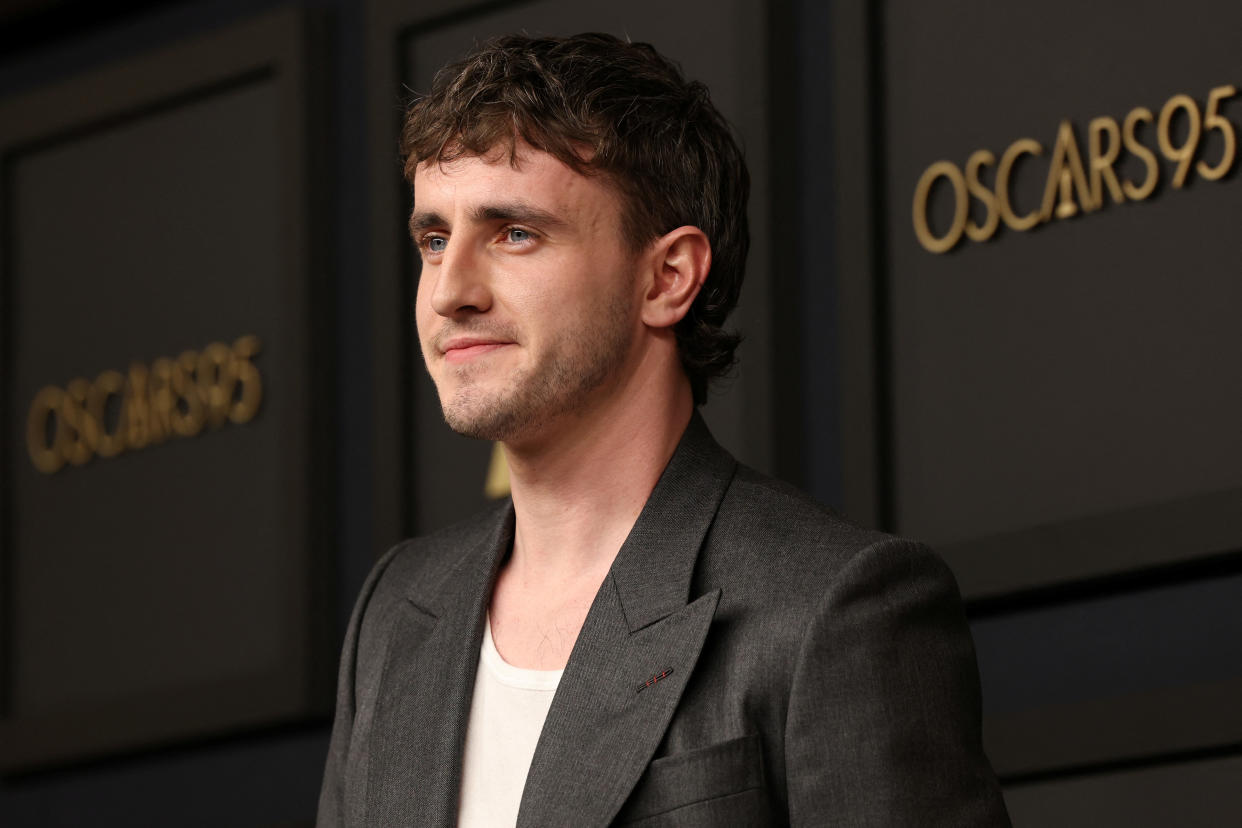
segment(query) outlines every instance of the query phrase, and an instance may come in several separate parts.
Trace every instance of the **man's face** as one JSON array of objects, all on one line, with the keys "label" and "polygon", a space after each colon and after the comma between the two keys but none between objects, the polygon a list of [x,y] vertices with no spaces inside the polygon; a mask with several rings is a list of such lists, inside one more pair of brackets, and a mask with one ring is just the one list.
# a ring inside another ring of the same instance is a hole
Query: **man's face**
[{"label": "man's face", "polygon": [[638,258],[623,241],[621,200],[600,177],[583,177],[549,155],[522,145],[515,167],[504,152],[462,157],[446,164],[424,163],[417,168],[414,179],[415,205],[409,228],[424,262],[417,292],[416,317],[425,363],[438,389],[446,421],[455,431],[478,438],[514,441],[552,427],[568,415],[585,415],[608,394],[610,384],[621,372],[640,328]]}]

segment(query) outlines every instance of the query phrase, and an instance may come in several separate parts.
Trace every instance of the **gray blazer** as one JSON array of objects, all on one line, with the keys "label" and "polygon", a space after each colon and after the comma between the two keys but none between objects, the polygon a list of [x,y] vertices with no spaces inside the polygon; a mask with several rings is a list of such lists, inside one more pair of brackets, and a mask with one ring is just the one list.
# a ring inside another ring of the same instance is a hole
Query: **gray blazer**
[{"label": "gray blazer", "polygon": [[[696,415],[599,590],[563,674],[533,758],[518,817],[519,826],[698,825],[989,826],[1009,824],[998,786],[981,746],[979,688],[973,649],[953,577],[939,559],[919,545],[848,525],[795,490],[736,463],[713,439]],[[515,521],[507,502],[470,521],[396,547],[375,566],[353,613],[342,656],[336,716],[319,807],[319,826],[438,826],[455,824],[464,739],[490,592],[499,565],[510,548]]]}]

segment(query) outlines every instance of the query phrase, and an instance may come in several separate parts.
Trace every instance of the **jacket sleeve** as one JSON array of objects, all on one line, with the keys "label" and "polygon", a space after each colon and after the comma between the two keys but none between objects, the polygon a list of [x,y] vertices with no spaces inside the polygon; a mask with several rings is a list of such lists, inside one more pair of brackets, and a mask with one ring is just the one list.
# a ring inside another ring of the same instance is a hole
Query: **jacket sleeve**
[{"label": "jacket sleeve", "polygon": [[317,828],[351,825],[355,822],[348,817],[351,804],[346,792],[346,781],[356,706],[356,682],[359,641],[368,606],[382,575],[401,548],[399,544],[379,560],[365,581],[348,623],[340,660],[334,720],[320,794],[316,824]]},{"label": "jacket sleeve", "polygon": [[980,690],[974,650],[955,580],[945,564],[925,546],[888,538],[860,551],[842,568],[823,597],[802,642],[792,682],[785,741],[789,813],[793,825],[910,826],[1009,826],[998,783],[982,748]]}]

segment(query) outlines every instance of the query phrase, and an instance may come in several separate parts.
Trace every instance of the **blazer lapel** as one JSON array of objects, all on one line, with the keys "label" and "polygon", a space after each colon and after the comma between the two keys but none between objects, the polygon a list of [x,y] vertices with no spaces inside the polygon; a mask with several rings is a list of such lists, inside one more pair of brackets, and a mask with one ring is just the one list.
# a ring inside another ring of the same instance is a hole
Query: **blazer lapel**
[{"label": "blazer lapel", "polygon": [[414,586],[393,624],[373,726],[373,746],[368,777],[369,801],[384,809],[383,813],[367,813],[364,825],[456,825],[464,741],[483,633],[484,615],[498,567],[510,548],[514,524],[512,506],[498,516],[486,538],[473,549],[463,550],[459,563],[442,578],[431,577]]},{"label": "blazer lapel", "polygon": [[614,818],[655,753],[696,664],[720,596],[719,590],[689,600],[690,583],[699,551],[737,463],[717,445],[696,413],[594,600],[553,700],[529,771],[518,819],[518,826],[606,825]]}]

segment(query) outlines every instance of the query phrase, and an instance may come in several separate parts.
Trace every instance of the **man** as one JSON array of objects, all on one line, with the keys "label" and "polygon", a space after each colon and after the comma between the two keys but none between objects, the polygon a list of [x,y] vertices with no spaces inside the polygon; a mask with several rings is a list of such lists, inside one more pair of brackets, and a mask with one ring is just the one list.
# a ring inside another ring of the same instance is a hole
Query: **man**
[{"label": "man", "polygon": [[449,425],[465,435],[503,441],[510,466],[512,500],[461,525],[399,545],[380,561],[363,590],[344,645],[336,719],[320,805],[320,825],[731,825],[1006,825],[996,780],[981,750],[976,666],[956,587],[940,560],[916,545],[849,525],[792,489],[739,465],[714,442],[697,413],[711,379],[730,367],[738,340],[721,327],[738,297],[747,245],[745,165],[726,125],[706,94],[651,48],[597,34],[565,39],[503,38],[443,72],[407,115],[402,144],[415,201],[409,229],[423,260],[415,311],[423,353]]}]

